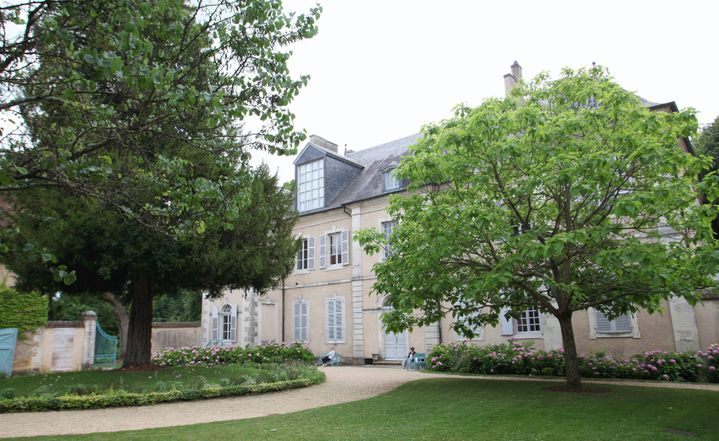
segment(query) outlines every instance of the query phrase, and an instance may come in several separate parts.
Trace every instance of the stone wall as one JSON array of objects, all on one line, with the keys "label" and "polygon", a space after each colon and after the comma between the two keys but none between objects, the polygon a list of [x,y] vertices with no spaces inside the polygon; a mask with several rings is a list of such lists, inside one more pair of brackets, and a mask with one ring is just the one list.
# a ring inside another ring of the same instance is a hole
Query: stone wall
[{"label": "stone wall", "polygon": [[152,352],[156,353],[168,348],[189,347],[201,345],[201,325],[199,321],[197,322],[168,322],[164,323],[158,322],[152,324]]}]

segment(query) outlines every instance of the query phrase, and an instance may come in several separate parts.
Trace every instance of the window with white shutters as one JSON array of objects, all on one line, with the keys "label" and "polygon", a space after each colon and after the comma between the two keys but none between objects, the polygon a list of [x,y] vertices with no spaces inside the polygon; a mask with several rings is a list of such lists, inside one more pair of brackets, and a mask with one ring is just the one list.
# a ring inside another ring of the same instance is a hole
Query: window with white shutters
[{"label": "window with white shutters", "polygon": [[222,307],[220,312],[218,325],[219,327],[219,336],[222,341],[232,342],[236,341],[237,306],[227,304]]},{"label": "window with white shutters", "polygon": [[296,264],[296,268],[298,271],[307,270],[313,270],[315,265],[314,263],[315,257],[315,243],[314,237],[305,237],[300,239],[300,248],[297,254]]},{"label": "window with white shutters", "polygon": [[327,262],[323,257],[326,251],[330,266],[337,265],[345,265],[349,264],[349,233],[346,229],[342,231],[325,235],[320,238],[320,267],[322,268],[326,266]]},{"label": "window with white shutters", "polygon": [[595,309],[596,329],[597,334],[626,334],[633,332],[631,314],[624,314],[619,316],[612,320],[609,320],[606,315],[601,312]]},{"label": "window with white shutters", "polygon": [[326,298],[326,337],[328,343],[344,342],[344,298],[338,297]]},{"label": "window with white shutters", "polygon": [[296,342],[307,343],[309,340],[308,336],[309,324],[309,304],[308,300],[304,299],[302,300],[295,300],[293,303],[293,340]]}]

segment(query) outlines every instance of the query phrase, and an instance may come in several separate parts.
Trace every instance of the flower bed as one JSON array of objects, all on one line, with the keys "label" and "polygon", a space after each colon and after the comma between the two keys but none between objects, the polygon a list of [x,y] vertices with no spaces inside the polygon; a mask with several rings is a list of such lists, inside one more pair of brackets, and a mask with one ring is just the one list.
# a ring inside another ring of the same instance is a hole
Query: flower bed
[{"label": "flower bed", "polygon": [[262,345],[250,348],[244,348],[231,346],[187,347],[168,349],[152,356],[153,364],[160,366],[201,365],[209,365],[231,363],[243,364],[250,363],[283,363],[289,361],[297,361],[309,363],[315,363],[315,357],[310,350],[300,344],[296,343],[291,345],[277,344]]},{"label": "flower bed", "polygon": [[[465,373],[565,376],[563,350],[535,350],[530,343],[523,344],[516,341],[511,341],[503,344],[480,346],[462,343],[435,346],[430,354],[430,368],[434,370]],[[600,352],[580,355],[579,360],[581,375],[587,378],[610,378],[643,379],[674,381],[695,381],[704,380],[719,383],[719,344],[715,344],[697,354],[660,351],[652,351],[636,355],[627,360],[609,357],[606,353]]]}]

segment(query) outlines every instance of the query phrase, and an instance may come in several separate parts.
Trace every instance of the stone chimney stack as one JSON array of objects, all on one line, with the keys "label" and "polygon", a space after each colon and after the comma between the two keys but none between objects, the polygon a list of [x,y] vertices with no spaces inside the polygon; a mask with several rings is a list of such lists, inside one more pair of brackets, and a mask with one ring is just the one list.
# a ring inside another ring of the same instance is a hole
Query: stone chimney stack
[{"label": "stone chimney stack", "polygon": [[315,145],[331,151],[338,154],[338,145],[327,140],[317,135],[312,134],[309,138],[311,143]]},{"label": "stone chimney stack", "polygon": [[504,75],[505,89],[505,96],[508,96],[512,89],[522,78],[522,69],[516,60],[511,66],[511,73],[506,74]]}]

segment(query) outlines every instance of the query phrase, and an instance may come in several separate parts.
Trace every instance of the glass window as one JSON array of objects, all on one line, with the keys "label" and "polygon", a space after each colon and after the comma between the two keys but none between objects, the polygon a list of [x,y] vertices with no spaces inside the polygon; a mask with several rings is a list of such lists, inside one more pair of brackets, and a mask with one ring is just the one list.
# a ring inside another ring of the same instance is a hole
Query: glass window
[{"label": "glass window", "polygon": [[539,311],[534,308],[529,308],[528,310],[524,311],[521,315],[517,320],[517,333],[539,332],[541,331]]},{"label": "glass window", "polygon": [[329,245],[329,249],[330,265],[343,264],[343,256],[341,242],[341,232],[336,233],[328,234]]},{"label": "glass window", "polygon": [[385,191],[396,189],[400,188],[400,182],[395,175],[395,167],[385,171],[384,174],[384,185]]},{"label": "glass window", "polygon": [[298,211],[301,212],[324,207],[324,162],[321,158],[320,160],[315,161],[298,166]]},{"label": "glass window", "polygon": [[232,325],[231,321],[232,317],[232,309],[230,305],[224,305],[220,313],[221,321],[220,319],[221,326],[221,330],[220,334],[222,340],[228,341],[233,340],[232,335]]},{"label": "glass window", "polygon": [[309,238],[301,238],[300,248],[297,255],[297,267],[296,265],[297,270],[305,270],[309,269],[309,264],[310,246],[309,248],[310,243]]},{"label": "glass window", "polygon": [[[386,222],[382,222],[381,225],[385,241],[388,241],[392,234],[397,224],[397,221],[390,221]],[[389,243],[387,243],[382,250],[382,258],[384,259],[388,258],[391,251]]]}]

